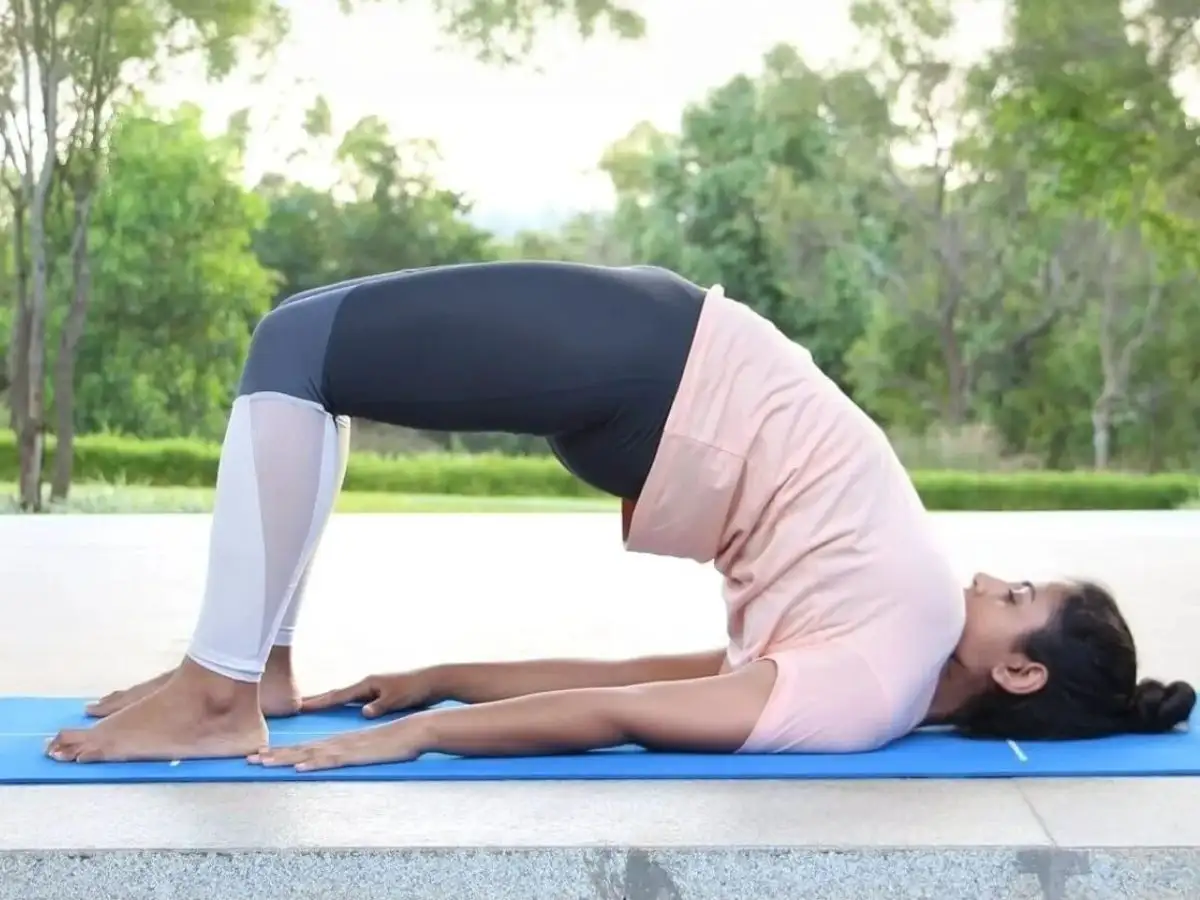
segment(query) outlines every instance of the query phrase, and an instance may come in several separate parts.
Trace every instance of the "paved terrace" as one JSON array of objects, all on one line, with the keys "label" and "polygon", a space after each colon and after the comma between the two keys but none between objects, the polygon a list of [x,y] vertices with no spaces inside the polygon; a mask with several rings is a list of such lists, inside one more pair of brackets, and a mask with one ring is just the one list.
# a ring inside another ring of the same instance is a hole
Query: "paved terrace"
[{"label": "paved terrace", "polygon": [[[171,900],[443,898],[450,900],[784,900],[853,898],[1147,898],[1200,897],[1200,779],[1023,781],[157,785],[0,788],[0,900]],[[384,670],[455,660],[570,654],[622,655],[712,647],[722,636],[722,613],[713,572],[689,563],[624,555],[616,516],[409,516],[340,517],[329,528],[301,623],[298,651],[302,687],[314,691]],[[0,694],[95,695],[152,674],[179,659],[196,612],[205,568],[206,517],[0,518]],[[965,580],[976,568],[1030,578],[1083,574],[1106,580],[1123,598],[1150,673],[1200,681],[1200,565],[1200,514],[944,514],[939,519]]]}]

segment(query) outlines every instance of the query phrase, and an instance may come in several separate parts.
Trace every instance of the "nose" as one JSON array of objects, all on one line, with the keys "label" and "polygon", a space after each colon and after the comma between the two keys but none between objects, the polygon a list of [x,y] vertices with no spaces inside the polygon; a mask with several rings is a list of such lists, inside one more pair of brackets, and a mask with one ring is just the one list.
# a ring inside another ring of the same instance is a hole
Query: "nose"
[{"label": "nose", "polygon": [[973,577],[971,586],[974,591],[982,593],[994,590],[1005,583],[987,573],[978,572]]}]

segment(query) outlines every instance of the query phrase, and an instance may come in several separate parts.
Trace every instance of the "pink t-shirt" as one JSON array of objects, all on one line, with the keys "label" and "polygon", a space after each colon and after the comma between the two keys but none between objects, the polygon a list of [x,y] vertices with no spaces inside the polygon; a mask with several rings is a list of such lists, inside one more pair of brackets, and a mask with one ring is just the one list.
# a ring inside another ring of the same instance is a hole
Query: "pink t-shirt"
[{"label": "pink t-shirt", "polygon": [[718,285],[708,292],[677,397],[642,495],[623,509],[623,533],[627,550],[714,563],[724,577],[729,665],[733,670],[759,659],[772,659],[778,671],[773,691],[743,751],[853,752],[874,749],[916,728],[927,714],[940,673],[961,636],[965,612],[961,585],[937,542],[927,512],[883,431],[816,366],[807,350],[785,337],[770,321],[726,296]]}]

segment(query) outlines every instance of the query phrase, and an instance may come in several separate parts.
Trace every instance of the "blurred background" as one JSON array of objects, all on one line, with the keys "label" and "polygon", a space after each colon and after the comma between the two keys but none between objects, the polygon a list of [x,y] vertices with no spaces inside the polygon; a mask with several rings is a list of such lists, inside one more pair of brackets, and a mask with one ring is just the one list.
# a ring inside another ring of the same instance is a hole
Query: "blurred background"
[{"label": "blurred background", "polygon": [[[445,263],[513,258],[663,265],[750,304],[811,350],[824,369],[888,430],[907,465],[921,470],[1118,470],[1131,474],[1200,470],[1200,26],[1200,9],[1187,0],[828,0],[816,4],[747,0],[9,0],[0,4],[0,347],[9,493],[36,509],[44,486],[61,500],[88,471],[81,461],[90,435],[120,446],[122,476],[137,481],[140,464],[164,484],[163,439],[192,443],[213,461],[253,324],[288,294],[357,275]],[[354,454],[474,453],[545,454],[541,441],[516,436],[424,434],[359,422]]]}]

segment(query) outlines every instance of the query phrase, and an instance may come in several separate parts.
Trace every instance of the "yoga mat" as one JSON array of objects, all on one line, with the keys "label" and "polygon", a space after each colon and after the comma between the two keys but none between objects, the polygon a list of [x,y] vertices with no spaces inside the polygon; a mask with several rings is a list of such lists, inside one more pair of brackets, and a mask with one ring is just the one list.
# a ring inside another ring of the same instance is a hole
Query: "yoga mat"
[{"label": "yoga mat", "polygon": [[[300,773],[292,769],[265,769],[236,759],[149,763],[58,763],[44,756],[44,741],[63,727],[84,727],[95,722],[82,716],[83,699],[0,697],[0,784],[87,784],[192,782],[343,781],[604,780],[662,780],[949,778],[1176,776],[1200,774],[1200,710],[1189,728],[1159,736],[1124,736],[1077,742],[1037,742],[973,741],[938,730],[917,732],[878,751],[841,755],[793,754],[726,755],[653,753],[632,746],[568,756],[474,759],[429,755],[413,762]],[[285,744],[310,741],[388,720],[365,721],[356,708],[271,721],[272,743]]]}]

